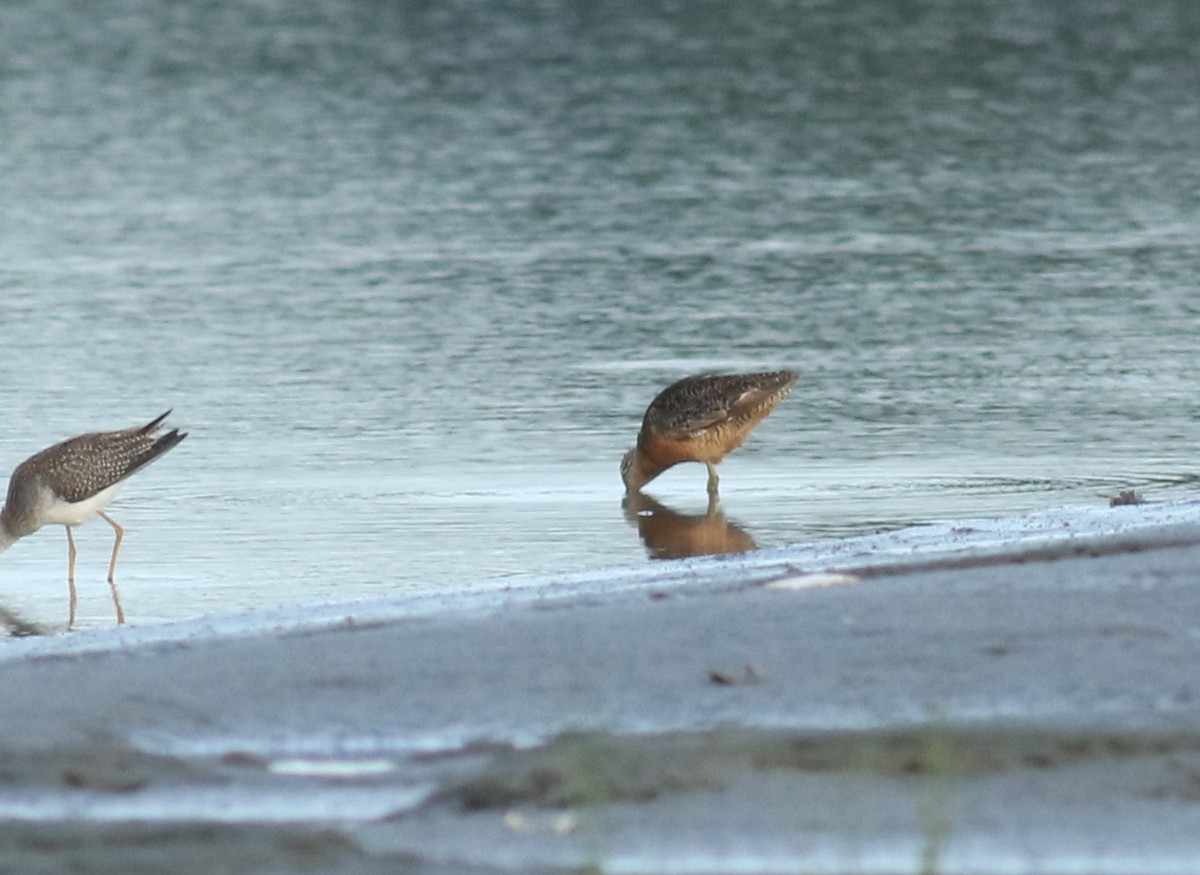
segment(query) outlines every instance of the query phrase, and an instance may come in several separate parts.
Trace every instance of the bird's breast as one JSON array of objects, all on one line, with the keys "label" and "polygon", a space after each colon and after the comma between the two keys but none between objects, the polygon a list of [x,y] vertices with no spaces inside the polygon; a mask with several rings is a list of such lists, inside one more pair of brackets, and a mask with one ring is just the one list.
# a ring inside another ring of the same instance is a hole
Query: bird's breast
[{"label": "bird's breast", "polygon": [[44,500],[42,518],[43,524],[59,524],[71,526],[81,525],[95,518],[118,494],[121,484],[116,483],[88,498],[77,502],[66,502],[47,488]]}]

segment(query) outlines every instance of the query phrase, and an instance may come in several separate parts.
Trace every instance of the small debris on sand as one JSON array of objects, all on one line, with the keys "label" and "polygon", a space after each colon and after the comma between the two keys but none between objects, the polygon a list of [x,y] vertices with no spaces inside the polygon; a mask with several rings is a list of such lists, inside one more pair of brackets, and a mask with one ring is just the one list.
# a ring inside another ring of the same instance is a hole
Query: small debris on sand
[{"label": "small debris on sand", "polygon": [[1113,507],[1131,505],[1137,505],[1145,503],[1145,499],[1134,489],[1123,490],[1115,495],[1111,495],[1103,493],[1098,493],[1099,497],[1105,498],[1109,500],[1109,506]]}]

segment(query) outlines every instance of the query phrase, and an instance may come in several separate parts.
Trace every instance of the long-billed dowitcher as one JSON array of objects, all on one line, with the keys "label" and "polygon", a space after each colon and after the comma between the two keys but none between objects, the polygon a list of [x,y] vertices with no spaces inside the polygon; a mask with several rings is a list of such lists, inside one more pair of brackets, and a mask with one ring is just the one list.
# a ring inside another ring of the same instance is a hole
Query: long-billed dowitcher
[{"label": "long-billed dowitcher", "polygon": [[784,398],[799,376],[790,370],[773,372],[732,375],[696,375],[685,378],[664,389],[648,406],[635,447],[627,452],[621,463],[621,475],[628,492],[637,492],[648,482],[673,465],[688,461],[703,462],[708,468],[708,490],[710,497],[716,498],[719,480],[715,467],[726,454],[742,444],[756,425]]},{"label": "long-billed dowitcher", "polygon": [[0,552],[19,539],[49,524],[62,524],[66,528],[69,552],[68,582],[70,599],[68,629],[74,627],[77,607],[77,594],[74,579],[76,552],[71,529],[98,516],[113,526],[115,537],[107,579],[110,586],[118,623],[124,623],[124,614],[114,580],[115,565],[125,529],[103,511],[116,496],[123,480],[155,460],[182,441],[186,434],[174,429],[158,435],[169,411],[143,426],[114,431],[83,434],[52,446],[26,459],[12,473],[4,506],[0,511]]}]

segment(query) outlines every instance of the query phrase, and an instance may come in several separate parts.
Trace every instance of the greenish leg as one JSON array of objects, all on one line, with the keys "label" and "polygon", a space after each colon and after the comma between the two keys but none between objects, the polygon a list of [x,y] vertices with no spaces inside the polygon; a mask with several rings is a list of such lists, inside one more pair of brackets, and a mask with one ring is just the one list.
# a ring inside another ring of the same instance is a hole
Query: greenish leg
[{"label": "greenish leg", "polygon": [[707,488],[710,499],[715,500],[718,496],[718,490],[719,478],[714,465],[710,463],[706,463],[708,470],[708,475]]}]

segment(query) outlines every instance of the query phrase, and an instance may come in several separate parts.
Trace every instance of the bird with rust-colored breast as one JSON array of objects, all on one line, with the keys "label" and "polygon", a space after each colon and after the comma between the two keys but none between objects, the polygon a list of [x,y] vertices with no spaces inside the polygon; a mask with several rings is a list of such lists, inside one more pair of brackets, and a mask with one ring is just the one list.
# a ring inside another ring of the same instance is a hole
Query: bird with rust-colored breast
[{"label": "bird with rust-colored breast", "polygon": [[114,580],[115,567],[124,529],[104,511],[116,496],[124,480],[156,460],[183,440],[186,434],[175,429],[159,434],[170,410],[145,425],[114,431],[88,433],[63,441],[37,453],[18,465],[11,475],[5,503],[0,512],[0,552],[18,539],[31,534],[47,524],[61,524],[66,528],[69,552],[68,582],[70,599],[68,629],[74,626],[77,608],[77,595],[74,579],[76,552],[71,528],[98,517],[104,519],[114,529],[115,539],[109,566],[108,577],[118,623],[124,623],[124,614]]},{"label": "bird with rust-colored breast", "polygon": [[620,471],[628,493],[636,493],[647,483],[672,466],[688,461],[704,463],[708,470],[708,492],[711,499],[717,498],[719,480],[715,467],[725,455],[742,444],[754,428],[786,396],[799,376],[793,371],[770,372],[729,375],[694,375],[666,387],[651,403],[646,411],[636,445],[623,458]]}]

